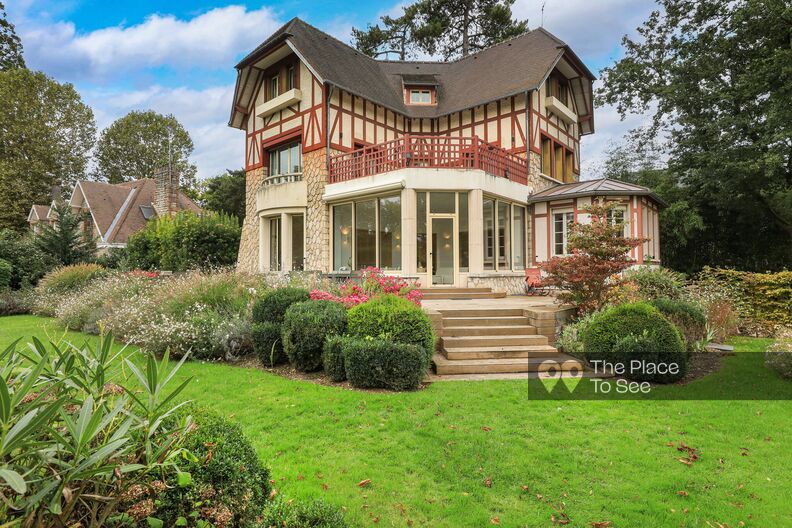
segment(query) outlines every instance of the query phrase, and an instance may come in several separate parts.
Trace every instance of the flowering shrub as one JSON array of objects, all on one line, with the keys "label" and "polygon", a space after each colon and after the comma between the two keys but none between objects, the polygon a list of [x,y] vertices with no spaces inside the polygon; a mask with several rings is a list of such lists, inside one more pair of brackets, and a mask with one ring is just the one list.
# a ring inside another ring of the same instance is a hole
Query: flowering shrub
[{"label": "flowering shrub", "polygon": [[423,296],[418,282],[411,282],[397,276],[385,275],[379,268],[369,267],[362,271],[360,282],[349,280],[342,285],[338,294],[316,289],[311,291],[310,296],[311,300],[326,300],[343,304],[347,309],[366,302],[372,298],[387,294],[392,294],[405,298],[417,306],[421,306]]},{"label": "flowering shrub", "polygon": [[769,346],[765,354],[765,365],[770,368],[777,371],[783,378],[792,379],[792,328],[783,328],[778,332],[775,342]]}]

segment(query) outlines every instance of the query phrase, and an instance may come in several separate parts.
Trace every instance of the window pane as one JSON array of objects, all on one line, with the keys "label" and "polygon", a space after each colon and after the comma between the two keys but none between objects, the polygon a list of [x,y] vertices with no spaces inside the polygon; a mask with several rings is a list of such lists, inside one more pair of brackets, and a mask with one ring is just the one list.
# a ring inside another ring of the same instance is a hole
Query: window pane
[{"label": "window pane", "polygon": [[352,204],[346,204],[333,207],[333,269],[349,271],[352,267]]},{"label": "window pane", "polygon": [[459,270],[466,273],[469,269],[468,214],[468,192],[460,192],[458,195],[459,204],[458,208],[459,250]]},{"label": "window pane", "polygon": [[553,215],[554,221],[554,254],[559,255],[563,255],[564,253],[565,240],[564,233],[564,213],[559,213]]},{"label": "window pane", "polygon": [[280,237],[280,218],[272,218],[270,221],[270,234],[269,238],[270,242],[269,250],[270,254],[270,271],[280,271],[280,245],[279,241]]},{"label": "window pane", "polygon": [[278,77],[273,77],[270,82],[270,98],[273,98],[279,95]]},{"label": "window pane", "polygon": [[556,146],[554,159],[555,163],[555,171],[553,177],[559,180],[563,180],[564,158],[564,149],[560,146]]},{"label": "window pane", "polygon": [[573,167],[574,163],[573,159],[574,155],[570,152],[567,152],[566,155],[565,182],[574,182],[574,176]]},{"label": "window pane", "polygon": [[526,244],[525,240],[526,222],[525,208],[520,206],[514,205],[513,210],[514,249],[513,253],[514,265],[514,269],[524,269],[526,260],[525,257],[525,248]]},{"label": "window pane", "polygon": [[550,140],[546,138],[542,138],[542,174],[549,176],[552,174],[552,164],[551,151],[552,145]]},{"label": "window pane", "polygon": [[484,270],[495,270],[495,264],[495,202],[491,199],[483,199],[483,231],[484,253]]},{"label": "window pane", "polygon": [[429,91],[422,91],[421,94],[421,102],[424,103],[431,103],[431,95]]},{"label": "window pane", "polygon": [[298,174],[302,173],[301,147],[301,143],[295,143],[290,148],[290,159],[291,167],[290,172],[294,174]]},{"label": "window pane", "polygon": [[455,205],[456,197],[454,192],[432,192],[430,195],[430,213],[452,214],[455,213]]},{"label": "window pane", "polygon": [[385,270],[388,269],[401,269],[401,215],[400,196],[393,196],[379,199],[379,234],[380,268]]},{"label": "window pane", "polygon": [[355,203],[355,227],[356,231],[355,244],[355,264],[357,269],[363,269],[370,266],[375,268],[376,264],[376,201],[372,200],[360,202]]},{"label": "window pane", "polygon": [[304,219],[303,215],[292,215],[292,242],[292,270],[304,270]]},{"label": "window pane", "polygon": [[295,72],[294,67],[289,67],[287,77],[287,90],[290,90],[294,88],[294,78]]},{"label": "window pane", "polygon": [[410,102],[412,103],[416,103],[420,102],[420,95],[419,91],[413,89],[410,93]]},{"label": "window pane", "polygon": [[269,172],[268,176],[272,176],[278,174],[278,158],[277,151],[273,150],[268,152],[269,162]]},{"label": "window pane", "polygon": [[288,147],[283,147],[279,152],[279,174],[289,174],[289,151]]},{"label": "window pane", "polygon": [[510,213],[510,205],[506,203],[498,202],[498,269],[510,269],[511,245],[511,241],[510,226],[511,222]]},{"label": "window pane", "polygon": [[427,239],[426,210],[426,198],[427,194],[424,192],[418,192],[416,196],[416,222],[417,244],[417,253],[416,258],[417,272],[426,272],[427,266]]}]

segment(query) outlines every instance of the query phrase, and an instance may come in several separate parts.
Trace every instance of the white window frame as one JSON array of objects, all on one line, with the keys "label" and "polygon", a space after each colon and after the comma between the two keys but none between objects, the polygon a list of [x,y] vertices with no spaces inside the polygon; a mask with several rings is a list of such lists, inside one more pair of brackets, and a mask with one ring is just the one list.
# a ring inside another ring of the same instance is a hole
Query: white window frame
[{"label": "white window frame", "polygon": [[[552,227],[551,231],[552,239],[551,243],[552,251],[552,256],[569,256],[568,247],[569,229],[575,222],[575,218],[574,211],[570,210],[552,210]],[[562,232],[562,253],[557,251],[556,235],[559,233],[556,229],[556,217],[563,214]]]},{"label": "white window frame", "polygon": [[614,213],[621,212],[622,216],[623,236],[628,237],[630,236],[629,219],[628,214],[628,210],[626,206],[622,205],[623,206],[617,206],[607,212],[607,217],[606,219],[609,225],[614,225],[617,223],[615,218]]},{"label": "white window frame", "polygon": [[277,75],[270,78],[269,82],[270,94],[270,100],[275,98],[279,96],[280,94],[279,76]]},{"label": "white window frame", "polygon": [[[366,196],[353,200],[341,202],[333,204],[330,213],[330,226],[331,238],[330,242],[331,256],[330,260],[333,267],[335,260],[334,249],[335,225],[333,221],[335,216],[333,210],[337,207],[351,205],[352,214],[351,223],[352,234],[351,237],[351,271],[359,271],[357,260],[357,243],[356,230],[357,212],[356,203],[375,200],[375,266],[381,269],[380,252],[380,200],[389,198],[398,197],[400,200],[400,236],[403,236],[404,203],[400,193],[374,196]],[[402,244],[400,256],[400,264],[399,268],[390,268],[384,271],[390,272],[401,272],[404,266],[404,253]],[[340,271],[333,268],[334,272]]]},{"label": "white window frame", "polygon": [[[410,89],[410,104],[431,104],[432,98],[431,90],[427,89]],[[417,95],[417,98],[413,97]],[[424,97],[426,98],[424,101]]]},{"label": "white window frame", "polygon": [[[484,195],[482,201],[482,205],[484,200],[492,200],[494,203],[494,269],[485,271],[496,272],[521,272],[527,267],[529,258],[529,231],[527,223],[529,215],[527,205],[520,203],[507,200],[501,200],[494,196]],[[509,239],[509,249],[507,257],[509,261],[509,267],[504,267],[500,266],[499,239],[499,230],[500,226],[498,208],[500,203],[504,203],[509,206],[508,218],[510,228]],[[514,217],[514,211],[516,207],[522,208],[525,225],[523,229],[523,240],[524,260],[523,267],[517,268],[514,261],[514,252],[516,236]],[[488,250],[486,240],[482,231],[483,258],[491,258],[485,254]],[[482,267],[484,263],[482,260]]]},{"label": "white window frame", "polygon": [[[273,147],[267,150],[268,158],[268,170],[267,179],[284,179],[287,181],[296,181],[301,179],[303,165],[301,140],[293,141]],[[281,172],[280,161],[280,153],[284,150],[288,150],[288,172]],[[295,172],[290,170],[296,165],[292,159],[292,147],[296,147],[300,170]]]}]

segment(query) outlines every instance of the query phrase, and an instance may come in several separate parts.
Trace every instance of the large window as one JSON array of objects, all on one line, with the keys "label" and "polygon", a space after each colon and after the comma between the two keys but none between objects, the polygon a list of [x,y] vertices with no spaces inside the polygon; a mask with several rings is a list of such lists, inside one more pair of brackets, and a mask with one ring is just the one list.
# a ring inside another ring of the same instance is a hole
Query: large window
[{"label": "large window", "polygon": [[568,85],[567,80],[555,75],[548,78],[546,85],[546,95],[556,97],[562,104],[567,105],[569,104],[568,99]]},{"label": "large window", "polygon": [[298,176],[302,174],[301,142],[297,141],[292,143],[268,150],[269,162],[269,172],[268,177],[285,176]]},{"label": "large window", "polygon": [[574,166],[574,152],[563,145],[546,136],[543,135],[541,142],[542,146],[541,161],[541,166],[542,174],[559,181],[567,183],[575,181]]},{"label": "large window", "polygon": [[352,204],[337,205],[333,207],[333,270],[349,271],[353,268],[352,255],[353,237],[352,220],[353,215]]},{"label": "large window", "polygon": [[292,256],[292,270],[304,271],[304,215],[291,215],[292,228],[291,230]]},{"label": "large window", "polygon": [[526,260],[526,248],[527,216],[525,207],[515,204],[490,198],[484,198],[483,207],[483,218],[484,270],[498,270],[502,271],[524,269]]},{"label": "large window", "polygon": [[368,200],[355,203],[355,267],[358,269],[363,269],[367,267],[376,267],[376,200]]},{"label": "large window", "polygon": [[269,220],[269,265],[270,271],[280,271],[281,269],[280,234],[280,217],[274,217]]},{"label": "large window", "polygon": [[626,212],[625,208],[620,207],[616,207],[607,211],[607,220],[608,224],[613,225],[621,225],[623,229],[624,236],[629,236],[628,225],[626,221]]},{"label": "large window", "polygon": [[419,192],[415,194],[417,200],[416,211],[417,254],[416,256],[417,272],[421,273],[427,271],[427,192]]},{"label": "large window", "polygon": [[401,204],[400,195],[375,199],[371,199],[333,206],[333,270],[363,269],[369,266],[379,267],[383,269],[401,269]]},{"label": "large window", "polygon": [[513,263],[515,269],[524,269],[526,261],[526,210],[523,206],[512,205],[513,217],[513,230],[514,228],[513,238],[514,242],[513,247]]},{"label": "large window", "polygon": [[379,267],[382,269],[399,269],[401,266],[401,205],[399,196],[393,196],[379,199]]},{"label": "large window", "polygon": [[574,222],[574,216],[573,212],[560,212],[553,214],[553,254],[559,256],[568,254],[568,241],[569,231]]},{"label": "large window", "polygon": [[469,244],[468,211],[468,192],[460,192],[458,195],[458,219],[459,241],[459,272],[465,272],[469,271]]}]

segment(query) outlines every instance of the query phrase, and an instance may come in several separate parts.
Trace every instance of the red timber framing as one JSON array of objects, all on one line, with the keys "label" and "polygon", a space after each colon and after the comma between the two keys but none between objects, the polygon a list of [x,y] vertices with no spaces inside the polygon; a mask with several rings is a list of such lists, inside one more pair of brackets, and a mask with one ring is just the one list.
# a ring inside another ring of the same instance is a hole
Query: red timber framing
[{"label": "red timber framing", "polygon": [[264,166],[266,150],[284,142],[300,137],[304,153],[325,147],[324,132],[325,91],[323,86],[304,66],[297,61],[294,75],[304,82],[295,79],[295,85],[301,89],[302,99],[296,104],[278,111],[262,119],[255,116],[255,106],[267,99],[268,83],[272,76],[270,71],[258,70],[254,97],[245,112],[248,116],[248,132],[246,136],[245,170],[252,170]]},{"label": "red timber framing", "polygon": [[[530,134],[529,143],[531,151],[541,156],[542,152],[541,136],[550,137],[554,142],[560,144],[567,150],[573,152],[574,156],[573,172],[579,179],[580,168],[578,124],[567,125],[556,116],[549,116],[544,106],[543,90],[539,90],[531,93],[529,116],[530,114]],[[572,110],[577,111],[574,102],[574,97],[569,97],[572,104]],[[572,128],[572,133],[567,129]]]}]

